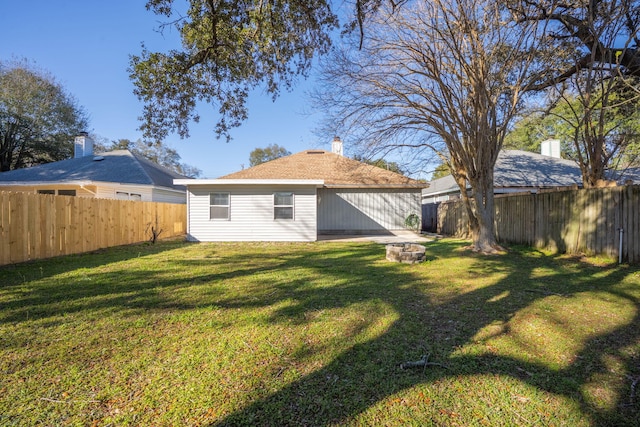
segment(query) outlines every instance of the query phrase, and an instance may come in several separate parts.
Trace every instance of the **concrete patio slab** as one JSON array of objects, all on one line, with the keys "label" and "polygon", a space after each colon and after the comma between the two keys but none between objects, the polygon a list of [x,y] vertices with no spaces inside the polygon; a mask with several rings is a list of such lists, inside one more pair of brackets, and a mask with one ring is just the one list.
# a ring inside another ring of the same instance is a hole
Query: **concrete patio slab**
[{"label": "concrete patio slab", "polygon": [[318,241],[333,242],[373,242],[382,244],[399,243],[423,243],[435,240],[435,235],[418,234],[409,230],[394,230],[393,234],[383,235],[318,235]]}]

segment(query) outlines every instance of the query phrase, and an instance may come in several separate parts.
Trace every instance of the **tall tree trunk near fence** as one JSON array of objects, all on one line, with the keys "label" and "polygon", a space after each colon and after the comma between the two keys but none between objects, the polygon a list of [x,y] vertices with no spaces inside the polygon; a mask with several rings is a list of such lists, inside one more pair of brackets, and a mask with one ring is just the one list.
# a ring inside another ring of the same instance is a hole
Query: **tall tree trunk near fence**
[{"label": "tall tree trunk near fence", "polygon": [[469,229],[475,251],[483,253],[494,253],[503,249],[498,245],[496,237],[494,219],[495,211],[493,177],[493,171],[488,172],[480,170],[474,176],[467,178],[471,186],[471,194],[469,197],[465,191],[461,193],[463,202],[464,202],[469,220]]}]

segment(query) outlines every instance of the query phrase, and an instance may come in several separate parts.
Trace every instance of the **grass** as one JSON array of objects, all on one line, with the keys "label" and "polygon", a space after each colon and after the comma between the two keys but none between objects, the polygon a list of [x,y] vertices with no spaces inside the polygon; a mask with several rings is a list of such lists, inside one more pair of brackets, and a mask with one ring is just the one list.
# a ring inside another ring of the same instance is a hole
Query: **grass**
[{"label": "grass", "polygon": [[[0,268],[0,426],[251,425],[284,425],[547,426],[638,425],[640,406],[640,268],[611,265],[602,260],[570,258],[516,246],[503,256],[482,256],[466,251],[464,241],[443,240],[428,244],[427,261],[417,266],[385,262],[382,245],[342,243],[284,244],[192,244],[176,242],[132,246]],[[419,360],[426,354],[427,366],[402,370],[400,363]]]}]

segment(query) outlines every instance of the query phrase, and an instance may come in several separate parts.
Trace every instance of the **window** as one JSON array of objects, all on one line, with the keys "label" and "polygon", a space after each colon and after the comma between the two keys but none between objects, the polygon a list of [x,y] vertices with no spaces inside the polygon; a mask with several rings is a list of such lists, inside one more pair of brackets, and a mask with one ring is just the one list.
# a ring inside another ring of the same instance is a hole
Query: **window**
[{"label": "window", "polygon": [[210,219],[215,220],[229,220],[230,206],[230,193],[217,192],[219,193],[210,193]]},{"label": "window", "polygon": [[44,189],[37,190],[37,193],[40,194],[60,195],[65,196],[76,196],[76,190],[63,190],[45,189]]},{"label": "window", "polygon": [[278,192],[274,194],[274,219],[294,219],[294,194],[291,192]]},{"label": "window", "polygon": [[127,200],[140,201],[143,199],[142,198],[141,194],[132,193],[124,192],[116,192],[116,199],[123,200]]}]

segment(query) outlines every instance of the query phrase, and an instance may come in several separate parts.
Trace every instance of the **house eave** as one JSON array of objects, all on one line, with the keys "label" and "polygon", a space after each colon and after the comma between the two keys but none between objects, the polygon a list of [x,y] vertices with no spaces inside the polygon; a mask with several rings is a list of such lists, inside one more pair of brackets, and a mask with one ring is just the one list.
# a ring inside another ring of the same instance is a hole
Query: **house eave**
[{"label": "house eave", "polygon": [[86,180],[78,180],[76,181],[6,181],[0,182],[0,187],[5,186],[9,186],[16,187],[18,186],[23,187],[40,186],[63,185],[76,185],[80,186],[89,185],[95,185],[97,182]]},{"label": "house eave", "polygon": [[313,186],[319,188],[324,187],[324,180],[287,179],[174,179],[174,185],[191,186],[218,186],[241,185],[275,185],[298,186]]},{"label": "house eave", "polygon": [[0,182],[0,188],[5,187],[24,187],[61,186],[77,186],[81,187],[94,186],[127,186],[146,187],[164,190],[177,193],[184,193],[185,189],[178,189],[150,184],[128,183],[111,182],[107,181],[77,180],[70,180],[66,181],[8,181]]},{"label": "house eave", "polygon": [[413,185],[411,184],[342,184],[339,183],[335,184],[325,184],[324,187],[327,188],[336,188],[359,189],[408,189],[421,190],[425,188],[428,188],[428,184]]},{"label": "house eave", "polygon": [[276,185],[299,186],[314,186],[318,188],[349,188],[372,189],[377,188],[400,189],[411,189],[420,190],[428,187],[428,184],[369,184],[347,183],[327,183],[323,180],[305,179],[175,179],[173,184],[187,186],[218,186],[241,185]]}]

